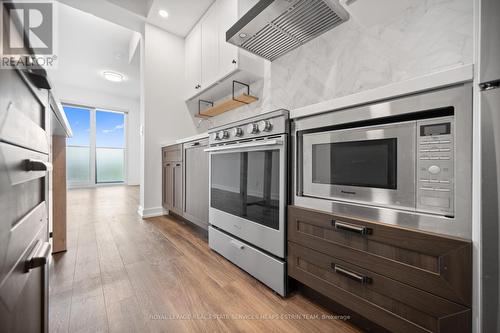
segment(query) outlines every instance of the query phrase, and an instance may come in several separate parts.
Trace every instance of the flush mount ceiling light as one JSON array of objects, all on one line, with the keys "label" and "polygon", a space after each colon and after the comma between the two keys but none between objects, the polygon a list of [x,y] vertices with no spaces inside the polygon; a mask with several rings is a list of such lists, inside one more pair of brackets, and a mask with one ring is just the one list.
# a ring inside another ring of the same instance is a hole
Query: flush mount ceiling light
[{"label": "flush mount ceiling light", "polygon": [[240,33],[239,36],[241,38],[246,38],[247,36],[247,34],[245,33]]},{"label": "flush mount ceiling light", "polygon": [[105,79],[112,82],[121,82],[124,80],[124,76],[121,74],[116,72],[110,71],[104,71],[102,74]]},{"label": "flush mount ceiling light", "polygon": [[166,10],[160,9],[162,10],[158,10],[160,11],[158,12],[161,17],[163,18],[167,18],[169,15],[169,14]]}]

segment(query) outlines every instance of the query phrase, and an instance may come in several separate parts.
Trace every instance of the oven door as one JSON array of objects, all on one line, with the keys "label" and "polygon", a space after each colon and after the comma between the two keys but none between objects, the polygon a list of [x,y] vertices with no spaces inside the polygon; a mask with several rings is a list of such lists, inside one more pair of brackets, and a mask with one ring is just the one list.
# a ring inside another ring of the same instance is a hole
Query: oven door
[{"label": "oven door", "polygon": [[415,158],[416,122],[407,122],[326,132],[304,134],[302,140],[302,195],[360,203],[378,206],[384,206],[411,210],[415,210]]},{"label": "oven door", "polygon": [[248,142],[241,144],[209,148],[205,151],[210,151],[210,162],[209,223],[235,236],[279,257],[284,258],[285,231],[286,191],[286,135],[274,139]]}]

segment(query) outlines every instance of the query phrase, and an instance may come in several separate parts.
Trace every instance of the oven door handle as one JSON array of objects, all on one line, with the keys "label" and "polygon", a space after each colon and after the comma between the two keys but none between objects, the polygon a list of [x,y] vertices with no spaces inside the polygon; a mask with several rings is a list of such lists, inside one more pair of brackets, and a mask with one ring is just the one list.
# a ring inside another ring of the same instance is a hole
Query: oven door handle
[{"label": "oven door handle", "polygon": [[207,152],[213,152],[231,150],[246,148],[260,147],[265,146],[276,146],[283,145],[283,140],[277,140],[273,139],[275,140],[271,140],[259,142],[253,142],[240,144],[236,145],[232,145],[216,147],[208,148],[203,151]]}]

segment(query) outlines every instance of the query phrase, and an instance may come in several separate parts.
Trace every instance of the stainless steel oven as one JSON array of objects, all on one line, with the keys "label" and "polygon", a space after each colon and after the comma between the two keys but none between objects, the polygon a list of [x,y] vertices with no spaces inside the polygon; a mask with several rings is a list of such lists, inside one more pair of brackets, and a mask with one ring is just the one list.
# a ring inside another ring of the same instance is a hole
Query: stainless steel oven
[{"label": "stainless steel oven", "polygon": [[314,116],[297,120],[294,124],[294,163],[295,189],[294,204],[344,214],[466,238],[471,237],[472,118],[472,90],[470,85],[465,84],[454,87]]},{"label": "stainless steel oven", "polygon": [[[288,112],[282,110],[210,130],[210,146],[206,151],[210,152],[209,211],[209,245],[213,248],[284,296],[285,291],[285,230],[288,174],[287,170],[288,142]],[[265,268],[265,261],[275,267],[270,270]]]}]

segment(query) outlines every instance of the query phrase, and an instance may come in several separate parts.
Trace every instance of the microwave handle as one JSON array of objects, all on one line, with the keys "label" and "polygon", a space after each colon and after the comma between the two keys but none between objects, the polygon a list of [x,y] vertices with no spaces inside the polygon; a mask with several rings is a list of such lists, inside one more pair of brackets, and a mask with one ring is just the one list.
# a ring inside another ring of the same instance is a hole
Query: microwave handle
[{"label": "microwave handle", "polygon": [[335,229],[350,232],[357,233],[364,236],[372,233],[372,231],[370,228],[363,226],[356,225],[340,221],[335,220],[331,220],[333,221],[331,222]]}]

